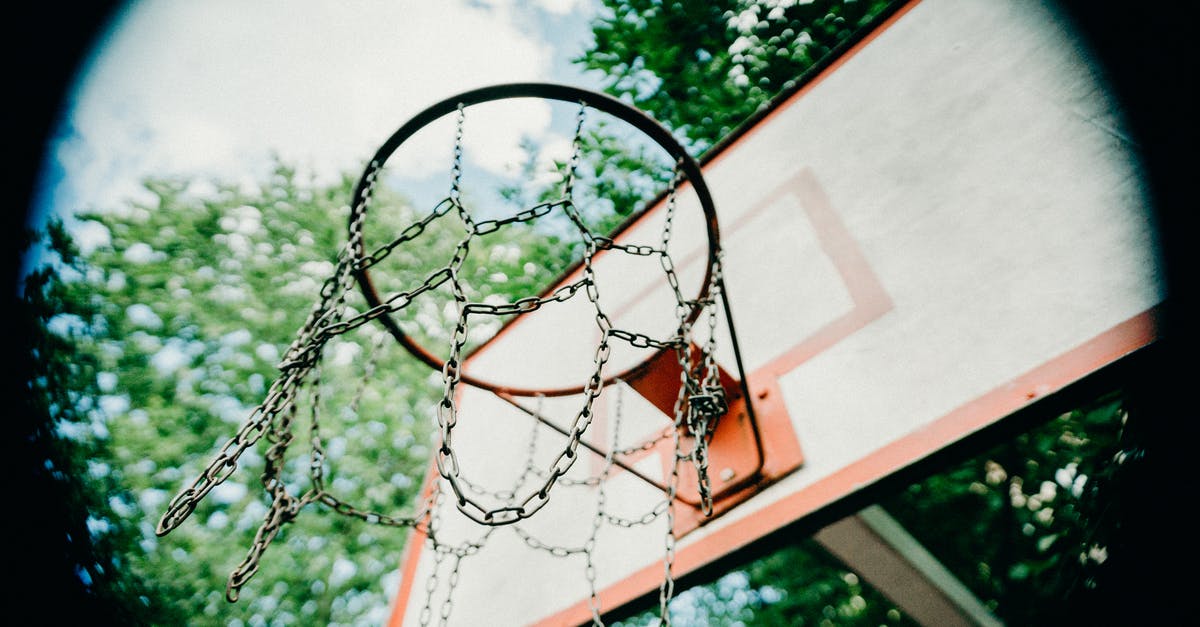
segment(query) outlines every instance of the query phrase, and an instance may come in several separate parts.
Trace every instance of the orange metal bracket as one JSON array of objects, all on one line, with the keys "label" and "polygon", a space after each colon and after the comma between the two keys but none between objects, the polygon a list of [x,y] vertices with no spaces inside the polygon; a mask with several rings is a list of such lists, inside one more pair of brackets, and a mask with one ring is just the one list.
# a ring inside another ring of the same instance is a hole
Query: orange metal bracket
[{"label": "orange metal bracket", "polygon": [[[720,384],[724,388],[729,409],[717,422],[708,449],[708,470],[713,501],[712,516],[705,516],[701,510],[698,477],[694,472],[680,472],[676,500],[690,506],[678,509],[675,515],[675,534],[681,537],[749,498],[766,486],[797,470],[803,463],[802,452],[778,385],[773,376],[747,381],[751,399],[745,398],[742,385],[725,370],[718,368]],[[625,382],[662,412],[669,421],[673,415],[682,369],[674,353],[667,351],[652,359],[639,375]],[[661,461],[664,477],[670,474],[675,454],[673,442],[664,439],[654,449]],[[686,442],[683,447],[689,451],[692,443]]]}]

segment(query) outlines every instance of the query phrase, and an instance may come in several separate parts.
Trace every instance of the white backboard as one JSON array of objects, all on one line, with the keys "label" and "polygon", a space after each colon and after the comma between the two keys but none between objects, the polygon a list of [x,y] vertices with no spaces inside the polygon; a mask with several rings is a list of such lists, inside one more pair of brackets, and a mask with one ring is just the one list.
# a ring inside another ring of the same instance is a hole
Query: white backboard
[{"label": "white backboard", "polygon": [[[1150,211],[1133,147],[1123,130],[1119,111],[1077,43],[1039,3],[926,0],[908,4],[703,163],[717,209],[725,253],[725,277],[751,391],[772,391],[756,409],[764,419],[786,420],[803,454],[803,464],[678,539],[673,570],[678,577],[804,518],[1104,367],[1155,340],[1154,312],[1162,300]],[[495,528],[483,548],[461,559],[448,623],[458,625],[578,624],[591,621],[583,555],[554,556],[530,545],[582,546],[593,528],[598,488],[565,486],[520,530]],[[459,400],[464,412],[455,434],[464,475],[487,478],[490,489],[504,489],[521,473],[530,433],[538,431],[535,459],[549,460],[563,437],[534,423],[525,412],[486,392],[465,388]],[[589,321],[586,301],[554,309],[563,337],[546,340],[544,327],[514,323],[470,359],[469,367],[523,381],[523,367],[561,374],[565,382],[585,380],[594,336],[571,332],[571,319]],[[602,526],[593,552],[596,586],[604,612],[654,592],[663,576],[665,519],[641,526]],[[641,270],[628,257],[600,257],[596,271],[621,283],[604,304],[622,323],[661,331],[657,313],[673,314],[656,283],[662,275]],[[420,533],[413,533],[391,624],[415,624],[428,599],[435,618],[443,606],[452,557],[441,560],[438,584],[427,598],[427,582],[437,563]],[[663,493],[645,478],[664,481],[666,465],[656,449],[625,460],[639,474],[621,469],[604,482],[606,507],[631,518],[653,509]],[[636,443],[666,426],[636,393],[612,385],[585,440],[605,449],[620,395],[622,445]],[[672,252],[686,284],[703,272],[705,245],[694,198],[683,195]],[[444,535],[453,541],[486,534],[447,505],[439,515]],[[655,241],[663,220],[659,205],[621,234],[623,242]],[[524,345],[569,347],[583,348],[584,360],[555,362],[556,350],[519,360]],[[565,423],[577,408],[573,399],[545,399],[539,411]],[[600,455],[586,454],[567,477],[593,477],[604,465]],[[727,341],[719,351],[723,367],[731,369]]]}]

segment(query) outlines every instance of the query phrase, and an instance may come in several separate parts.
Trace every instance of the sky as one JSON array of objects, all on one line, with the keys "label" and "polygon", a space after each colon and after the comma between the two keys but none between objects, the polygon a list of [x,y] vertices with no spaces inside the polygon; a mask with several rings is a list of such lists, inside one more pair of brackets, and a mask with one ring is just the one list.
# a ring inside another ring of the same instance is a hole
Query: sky
[{"label": "sky", "polygon": [[[51,212],[66,216],[77,210],[109,209],[146,197],[139,184],[147,175],[178,175],[240,183],[258,180],[272,164],[272,154],[325,182],[344,172],[359,173],[370,155],[398,126],[424,107],[467,89],[512,81],[551,81],[598,89],[598,75],[586,75],[570,62],[591,41],[589,23],[596,10],[593,0],[514,0],[364,1],[351,4],[317,0],[255,2],[157,0],[132,2],[118,12],[80,72],[48,154],[31,219],[37,224]],[[472,126],[471,134],[514,147],[523,134],[560,147],[569,143],[553,129],[551,112],[527,106],[498,114],[500,123]],[[452,143],[430,140],[429,144],[399,155],[390,164],[417,178],[448,167]],[[514,155],[475,149],[466,158],[486,172],[498,173]],[[75,235],[84,249],[106,239],[101,229],[77,226]]]}]

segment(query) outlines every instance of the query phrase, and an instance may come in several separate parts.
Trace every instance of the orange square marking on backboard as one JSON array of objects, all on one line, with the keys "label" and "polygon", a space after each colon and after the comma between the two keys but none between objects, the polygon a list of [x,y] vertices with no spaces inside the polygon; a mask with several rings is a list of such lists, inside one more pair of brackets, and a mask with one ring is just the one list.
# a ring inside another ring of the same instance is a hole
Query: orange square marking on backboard
[{"label": "orange square marking on backboard", "polygon": [[[801,168],[782,183],[767,193],[722,231],[726,239],[733,239],[757,220],[771,219],[772,209],[791,199],[803,213],[823,254],[834,269],[851,304],[850,308],[826,321],[797,343],[782,349],[771,359],[748,375],[752,385],[752,398],[776,385],[775,379],[856,332],[892,309],[892,301],[810,168]],[[777,457],[764,460],[762,481],[740,490],[722,507],[715,508],[717,516],[785,475],[799,468],[803,456],[784,403],[753,399],[760,430],[769,429],[771,442],[764,454]],[[632,465],[649,455],[659,455],[664,476],[668,473],[674,453],[669,441],[664,440],[659,446],[624,456],[621,460]],[[711,520],[681,501],[685,508],[677,520],[676,533],[682,536]],[[746,467],[745,451],[723,451],[720,442],[709,454],[717,460],[726,455],[732,467]],[[593,443],[603,441],[607,432],[607,414],[598,411],[591,427]],[[696,250],[683,257],[676,266],[682,268],[705,261],[705,250]],[[739,314],[755,303],[744,298],[733,305],[735,325]],[[630,299],[627,303],[636,303],[653,289],[651,284]],[[735,285],[730,287],[734,294],[750,294],[748,287],[739,292]],[[624,313],[624,308],[614,308],[614,318]],[[745,437],[733,437],[729,443],[745,441]]]},{"label": "orange square marking on backboard", "polygon": [[823,252],[835,268],[852,302],[852,307],[844,314],[829,321],[823,326],[786,350],[780,351],[776,357],[753,373],[778,377],[786,373],[892,310],[893,302],[813,173],[810,168],[802,168],[732,224],[730,230],[736,232],[746,223],[758,216],[770,205],[785,196],[792,196],[798,201],[811,225]]}]

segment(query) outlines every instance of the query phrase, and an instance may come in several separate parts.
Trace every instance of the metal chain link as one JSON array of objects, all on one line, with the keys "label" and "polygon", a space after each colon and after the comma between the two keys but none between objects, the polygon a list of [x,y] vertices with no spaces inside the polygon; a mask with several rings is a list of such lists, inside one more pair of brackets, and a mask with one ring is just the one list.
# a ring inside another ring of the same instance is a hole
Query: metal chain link
[{"label": "metal chain link", "polygon": [[[674,581],[673,568],[675,553],[676,537],[674,528],[675,524],[675,500],[678,487],[681,443],[679,424],[673,431],[673,457],[665,497],[666,530],[664,536],[663,578],[659,590],[659,608],[661,625],[670,626],[669,604],[674,595]],[[681,387],[679,397],[676,402],[677,416],[686,390]]]},{"label": "metal chain link", "polygon": [[455,205],[462,206],[459,202],[461,191],[463,144],[465,117],[465,105],[460,102],[456,108],[457,114],[456,119],[452,167],[452,180],[449,195],[451,202]]},{"label": "metal chain link", "polygon": [[[437,569],[445,554],[453,554],[456,560],[452,576],[448,580],[448,591],[441,607],[440,618],[441,624],[446,624],[452,611],[452,599],[458,580],[458,573],[461,566],[461,560],[480,551],[497,527],[488,527],[482,537],[474,542],[468,542],[455,546],[443,544],[436,538],[440,519],[440,508],[435,504],[431,512],[427,541],[436,555],[431,583],[427,579],[426,588],[426,601],[419,618],[422,626],[427,625],[432,614],[431,605],[433,592],[437,589]],[[511,503],[517,490],[521,488],[535,469],[534,461],[538,436],[538,421],[531,421],[531,432],[528,438],[525,462],[521,472],[510,489],[490,492],[478,487],[481,492],[496,495],[504,495],[507,502]],[[541,413],[544,400],[544,396],[538,396],[537,411]],[[434,492],[440,498],[440,482],[436,484]]]},{"label": "metal chain link", "polygon": [[721,257],[719,252],[713,264],[710,281],[709,302],[706,306],[708,317],[708,336],[703,351],[703,367],[705,372],[701,391],[689,399],[689,429],[695,441],[691,457],[698,479],[698,491],[701,499],[702,511],[705,516],[711,515],[713,507],[710,478],[708,471],[708,445],[718,420],[728,409],[724,390],[719,381],[719,372],[715,359],[715,341],[717,313],[716,307],[722,283]]},{"label": "metal chain link", "polygon": [[438,546],[436,535],[440,513],[439,505],[441,498],[440,485],[435,483],[432,493],[433,497],[433,507],[431,512],[426,541],[433,553],[434,561],[431,572],[427,577],[425,583],[425,602],[418,618],[419,624],[423,627],[429,624],[432,614],[432,608],[433,596],[437,589],[440,566],[447,553],[437,550]]},{"label": "metal chain link", "polygon": [[664,499],[657,504],[653,509],[640,517],[635,519],[621,517],[610,514],[606,515],[606,519],[609,523],[622,528],[630,528],[647,525],[653,522],[665,513],[670,503]]},{"label": "metal chain link", "polygon": [[564,198],[570,199],[573,195],[574,187],[578,173],[578,167],[581,163],[583,136],[582,132],[586,117],[587,103],[580,100],[576,115],[576,122],[572,142],[572,153],[569,161],[567,174],[564,187]]},{"label": "metal chain link", "polygon": [[615,386],[617,391],[612,423],[611,443],[607,450],[597,486],[596,511],[592,521],[591,532],[583,547],[586,558],[585,573],[590,593],[588,603],[592,616],[593,625],[603,627],[604,623],[601,618],[601,607],[596,585],[596,571],[594,553],[599,530],[607,518],[606,505],[606,483],[614,464],[614,457],[619,441],[619,433],[624,410],[624,386],[619,380]]},{"label": "metal chain link", "polygon": [[[671,257],[667,254],[676,206],[676,189],[680,176],[677,170],[670,180],[661,242],[664,254],[660,256],[660,262],[676,298],[676,313],[678,321],[676,355],[680,368],[680,394],[673,409],[676,428],[686,429],[693,442],[691,451],[683,457],[692,461],[695,468],[702,512],[708,517],[712,512],[712,496],[708,468],[707,450],[712,431],[710,422],[726,411],[724,391],[719,382],[719,373],[715,361],[716,300],[712,290],[719,288],[721,273],[721,254],[718,250],[710,275],[709,295],[703,302],[695,303],[683,297]],[[688,318],[694,304],[700,304],[707,313],[709,332],[698,363],[693,357],[692,326]],[[700,375],[699,369],[704,369],[704,376]]]},{"label": "metal chain link", "polygon": [[625,456],[640,452],[650,451],[657,447],[659,443],[666,439],[671,437],[673,427],[666,427],[659,434],[640,443],[623,448],[618,449],[614,452],[618,455]]}]

